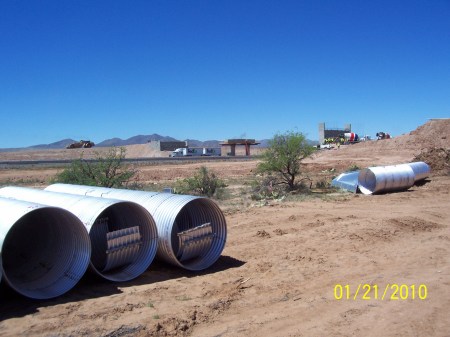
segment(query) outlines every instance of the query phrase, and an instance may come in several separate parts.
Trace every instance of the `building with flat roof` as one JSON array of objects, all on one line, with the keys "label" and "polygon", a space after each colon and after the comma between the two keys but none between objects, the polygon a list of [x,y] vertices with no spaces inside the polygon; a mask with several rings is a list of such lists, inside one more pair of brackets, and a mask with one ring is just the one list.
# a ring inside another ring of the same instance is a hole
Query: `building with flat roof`
[{"label": "building with flat roof", "polygon": [[187,145],[186,141],[167,141],[151,140],[149,143],[150,147],[158,151],[173,151],[178,148],[183,148],[187,147]]},{"label": "building with flat roof", "polygon": [[345,123],[344,128],[335,128],[335,127],[327,129],[324,122],[320,123],[319,124],[319,128],[318,126],[319,132],[319,144],[323,144],[325,139],[330,138],[334,138],[338,137],[344,133],[351,132],[351,124],[346,124]]}]

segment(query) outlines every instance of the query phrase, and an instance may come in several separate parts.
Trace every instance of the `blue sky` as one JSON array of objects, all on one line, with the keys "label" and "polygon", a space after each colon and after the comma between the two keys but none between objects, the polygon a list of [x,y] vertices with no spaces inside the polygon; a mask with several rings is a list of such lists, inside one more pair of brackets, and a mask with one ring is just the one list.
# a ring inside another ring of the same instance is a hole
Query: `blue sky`
[{"label": "blue sky", "polygon": [[378,131],[387,131],[394,135],[405,133],[426,122],[428,118],[450,117],[450,0],[366,1],[352,0],[332,1],[318,0],[302,1],[190,0],[130,1],[46,0],[34,1],[0,0],[0,147],[18,147],[53,142],[64,138],[102,140],[115,137],[128,138],[135,135],[156,133],[181,139],[192,138],[202,140],[243,137],[261,139],[271,137],[277,132],[296,130],[306,133],[309,139],[318,139],[318,122],[340,127],[351,122],[356,133],[374,135]]}]

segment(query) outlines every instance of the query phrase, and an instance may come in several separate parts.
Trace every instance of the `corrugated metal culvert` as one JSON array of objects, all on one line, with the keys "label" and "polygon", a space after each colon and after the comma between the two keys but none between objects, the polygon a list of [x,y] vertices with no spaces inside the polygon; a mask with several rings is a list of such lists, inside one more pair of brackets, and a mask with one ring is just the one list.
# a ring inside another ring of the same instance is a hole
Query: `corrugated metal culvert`
[{"label": "corrugated metal culvert", "polygon": [[77,216],[86,227],[89,233],[92,249],[90,268],[102,277],[112,281],[128,281],[142,274],[150,265],[156,254],[158,236],[155,223],[148,211],[136,203],[125,201],[115,200],[52,192],[28,188],[12,187],[0,188],[0,196],[34,202],[38,201],[43,204],[65,208]]},{"label": "corrugated metal culvert", "polygon": [[49,299],[63,294],[72,288],[84,274],[89,264],[91,249],[88,233],[80,220],[70,212],[61,208],[51,207],[29,202],[0,198],[0,245],[3,277],[10,287],[25,296],[36,299]]},{"label": "corrugated metal culvert", "polygon": [[399,165],[371,167],[361,170],[358,177],[358,187],[363,194],[372,194],[407,189],[414,185],[415,182],[426,178],[430,172],[429,166],[423,162],[413,162],[415,163],[399,164]]},{"label": "corrugated metal culvert", "polygon": [[415,177],[415,181],[418,181],[427,178],[430,174],[431,169],[429,165],[424,162],[414,162],[408,164],[412,169],[414,171]]},{"label": "corrugated metal culvert", "polygon": [[158,230],[159,240],[157,256],[163,260],[189,270],[202,270],[207,268],[217,261],[223,250],[226,242],[227,230],[225,218],[221,210],[212,200],[202,197],[164,193],[138,191],[66,184],[55,184],[47,187],[47,191],[61,192],[131,201],[138,203],[147,209],[155,220]]}]

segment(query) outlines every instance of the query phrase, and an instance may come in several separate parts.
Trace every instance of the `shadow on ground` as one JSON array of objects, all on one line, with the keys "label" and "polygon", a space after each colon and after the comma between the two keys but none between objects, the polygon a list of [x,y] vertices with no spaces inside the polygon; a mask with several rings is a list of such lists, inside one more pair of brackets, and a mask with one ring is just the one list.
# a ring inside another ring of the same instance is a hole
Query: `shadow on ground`
[{"label": "shadow on ground", "polygon": [[77,285],[69,292],[57,298],[48,300],[35,300],[24,297],[14,291],[5,284],[3,279],[0,288],[0,322],[3,320],[16,317],[21,317],[38,312],[40,308],[44,307],[81,301],[86,299],[103,297],[122,293],[121,288],[157,283],[179,278],[188,277],[195,277],[212,274],[230,269],[241,267],[245,262],[229,256],[221,256],[214,265],[205,270],[194,272],[186,270],[157,261],[153,262],[147,271],[134,280],[126,282],[116,283],[109,282],[90,272],[86,273]]}]

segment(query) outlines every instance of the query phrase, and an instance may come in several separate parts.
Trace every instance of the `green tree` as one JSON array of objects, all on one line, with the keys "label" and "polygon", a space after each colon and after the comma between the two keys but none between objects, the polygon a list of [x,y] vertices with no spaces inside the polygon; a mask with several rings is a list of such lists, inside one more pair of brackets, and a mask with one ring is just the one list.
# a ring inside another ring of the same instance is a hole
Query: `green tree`
[{"label": "green tree", "polygon": [[277,184],[286,184],[289,190],[294,190],[296,187],[296,178],[301,174],[300,165],[300,161],[310,155],[314,151],[314,147],[308,144],[306,138],[302,133],[292,131],[288,131],[283,134],[277,133],[269,142],[269,147],[262,156],[262,160],[258,167],[258,172],[273,174],[277,177]]},{"label": "green tree", "polygon": [[176,191],[179,193],[204,195],[205,196],[212,197],[218,188],[226,187],[226,184],[215,175],[215,173],[209,171],[205,166],[201,166],[196,174],[192,177],[184,179],[180,182],[176,188]]},{"label": "green tree", "polygon": [[95,160],[86,160],[81,157],[81,158],[72,162],[69,166],[56,176],[55,182],[107,187],[122,187],[128,183],[133,176],[137,173],[136,170],[130,168],[123,163],[126,153],[126,149],[122,147],[118,148],[114,147],[109,149],[106,155],[104,156],[97,152]]}]

